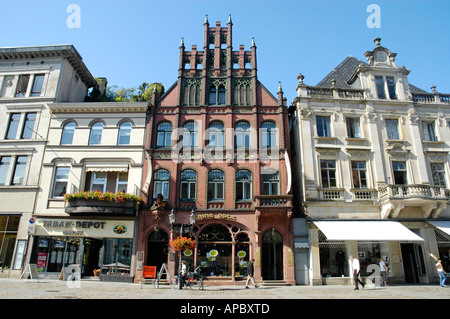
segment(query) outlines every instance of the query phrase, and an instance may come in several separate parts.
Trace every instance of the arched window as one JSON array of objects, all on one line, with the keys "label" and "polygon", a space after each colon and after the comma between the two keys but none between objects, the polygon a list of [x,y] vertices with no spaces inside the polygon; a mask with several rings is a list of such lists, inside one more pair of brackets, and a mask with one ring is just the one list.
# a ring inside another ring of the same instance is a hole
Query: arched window
[{"label": "arched window", "polygon": [[197,175],[196,171],[189,169],[182,171],[181,176],[181,186],[180,199],[183,200],[189,201],[190,200],[194,200],[196,197],[196,187]]},{"label": "arched window", "polygon": [[225,132],[224,125],[223,123],[218,121],[213,121],[209,127],[209,146],[214,147],[223,147],[224,145],[224,138]]},{"label": "arched window", "polygon": [[219,170],[211,170],[208,174],[208,200],[210,201],[219,200],[223,200],[224,198],[224,175],[223,171]]},{"label": "arched window", "polygon": [[158,148],[165,147],[170,147],[171,145],[172,125],[170,122],[163,122],[158,125],[157,130],[157,143],[156,147]]},{"label": "arched window", "polygon": [[277,146],[277,127],[275,123],[270,121],[269,121],[262,123],[261,130],[261,137],[262,147],[268,148]]},{"label": "arched window", "polygon": [[235,126],[235,148],[237,149],[242,148],[246,148],[250,147],[250,125],[248,122],[242,121],[243,122],[238,122]]},{"label": "arched window", "polygon": [[89,145],[100,145],[101,143],[103,128],[103,123],[99,122],[97,122],[92,125],[91,130],[90,136]]},{"label": "arched window", "polygon": [[132,123],[127,121],[122,123],[119,128],[118,141],[118,145],[129,145],[130,143],[131,134],[132,128]]},{"label": "arched window", "polygon": [[252,175],[250,171],[246,170],[240,170],[236,172],[236,200],[239,201],[247,201],[252,199]]},{"label": "arched window", "polygon": [[76,125],[74,122],[70,122],[65,124],[62,131],[61,144],[62,145],[72,145],[75,131]]},{"label": "arched window", "polygon": [[196,122],[194,121],[190,121],[185,124],[183,128],[183,147],[194,147],[198,146],[198,126]]},{"label": "arched window", "polygon": [[169,194],[169,190],[170,174],[168,170],[162,169],[158,169],[160,170],[155,171],[154,176],[153,198],[156,199],[159,194],[162,194],[164,199],[168,199]]}]

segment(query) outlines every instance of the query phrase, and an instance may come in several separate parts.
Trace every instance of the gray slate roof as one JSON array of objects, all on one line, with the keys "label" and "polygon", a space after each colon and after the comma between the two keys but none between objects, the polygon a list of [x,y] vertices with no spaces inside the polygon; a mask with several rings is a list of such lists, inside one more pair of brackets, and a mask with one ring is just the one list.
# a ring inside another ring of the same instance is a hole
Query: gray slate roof
[{"label": "gray slate roof", "polygon": [[[336,80],[336,86],[340,88],[349,89],[351,88],[356,89],[360,88],[359,81],[354,81],[353,85],[347,84],[350,78],[360,64],[368,65],[366,63],[352,56],[348,56],[347,58],[343,60],[340,64],[319,82],[316,86],[321,87],[333,87],[331,82],[333,79]],[[420,93],[427,93],[426,91],[419,88],[409,83],[409,87],[411,92]]]}]

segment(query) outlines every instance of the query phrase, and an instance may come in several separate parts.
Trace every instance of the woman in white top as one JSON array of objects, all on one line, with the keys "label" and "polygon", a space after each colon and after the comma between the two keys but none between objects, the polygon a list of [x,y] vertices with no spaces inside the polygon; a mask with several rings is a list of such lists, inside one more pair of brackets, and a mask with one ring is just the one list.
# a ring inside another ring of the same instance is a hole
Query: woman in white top
[{"label": "woman in white top", "polygon": [[447,276],[446,272],[445,272],[440,259],[439,259],[436,264],[436,268],[440,279],[440,286],[442,287],[446,287],[446,282]]}]

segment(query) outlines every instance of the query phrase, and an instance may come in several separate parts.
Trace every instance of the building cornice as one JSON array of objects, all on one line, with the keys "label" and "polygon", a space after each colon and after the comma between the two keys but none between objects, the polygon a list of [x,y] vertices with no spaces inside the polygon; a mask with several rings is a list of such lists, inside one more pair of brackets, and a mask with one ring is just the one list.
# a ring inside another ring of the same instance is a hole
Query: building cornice
[{"label": "building cornice", "polygon": [[130,113],[146,113],[148,108],[148,102],[106,102],[94,103],[83,102],[79,103],[55,103],[49,104],[50,110],[53,113],[91,113],[95,112],[100,113],[121,113],[125,112]]}]

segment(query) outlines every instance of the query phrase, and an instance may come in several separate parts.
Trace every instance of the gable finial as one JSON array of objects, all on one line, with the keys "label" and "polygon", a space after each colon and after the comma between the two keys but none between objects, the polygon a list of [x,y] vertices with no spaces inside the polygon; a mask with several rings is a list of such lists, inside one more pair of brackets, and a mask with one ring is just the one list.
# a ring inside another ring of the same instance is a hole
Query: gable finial
[{"label": "gable finial", "polygon": [[376,46],[380,46],[381,38],[380,38],[377,36],[374,40],[374,41],[376,44]]}]

